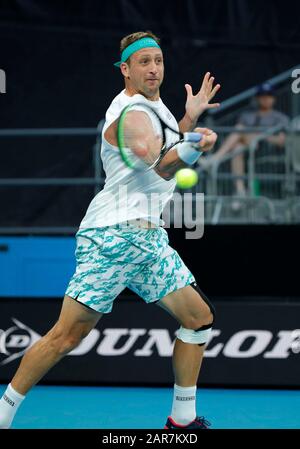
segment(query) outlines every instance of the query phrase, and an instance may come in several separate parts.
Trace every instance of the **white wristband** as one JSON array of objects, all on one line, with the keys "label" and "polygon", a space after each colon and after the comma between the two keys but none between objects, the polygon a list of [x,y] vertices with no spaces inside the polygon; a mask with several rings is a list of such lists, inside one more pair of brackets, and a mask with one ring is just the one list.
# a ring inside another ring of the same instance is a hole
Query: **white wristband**
[{"label": "white wristband", "polygon": [[195,149],[193,147],[190,143],[187,142],[183,142],[176,145],[177,153],[179,158],[188,165],[192,165],[193,164],[198,160],[202,153],[202,152]]}]

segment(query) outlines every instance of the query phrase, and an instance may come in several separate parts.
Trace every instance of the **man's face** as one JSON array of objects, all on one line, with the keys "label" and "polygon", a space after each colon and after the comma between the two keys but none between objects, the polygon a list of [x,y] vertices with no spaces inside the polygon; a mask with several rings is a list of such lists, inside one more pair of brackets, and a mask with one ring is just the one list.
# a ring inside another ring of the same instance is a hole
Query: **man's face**
[{"label": "man's face", "polygon": [[270,110],[273,108],[275,101],[275,97],[272,95],[265,94],[263,95],[259,95],[257,98],[259,109],[264,110]]},{"label": "man's face", "polygon": [[159,48],[153,47],[139,50],[132,55],[128,64],[125,63],[122,71],[123,75],[128,76],[127,80],[134,89],[147,97],[153,97],[159,92],[159,88],[162,83],[164,75],[164,67],[162,51]]}]

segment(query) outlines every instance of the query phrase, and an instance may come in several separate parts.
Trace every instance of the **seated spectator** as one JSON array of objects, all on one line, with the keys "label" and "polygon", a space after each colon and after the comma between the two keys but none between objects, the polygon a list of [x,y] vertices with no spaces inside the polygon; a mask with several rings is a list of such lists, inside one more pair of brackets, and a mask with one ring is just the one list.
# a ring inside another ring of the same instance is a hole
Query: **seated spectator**
[{"label": "seated spectator", "polygon": [[[236,126],[237,129],[242,129],[246,127],[263,127],[270,128],[279,125],[287,126],[289,122],[289,117],[273,108],[276,100],[273,87],[270,84],[266,83],[258,87],[256,94],[256,109],[243,112],[238,119]],[[253,139],[259,135],[258,133],[246,133],[232,132],[225,140],[217,151],[209,157],[200,158],[199,162],[204,168],[208,168],[215,162],[220,160],[229,152],[248,146]],[[235,156],[231,161],[231,169],[233,174],[237,176],[244,176],[245,172],[245,158],[244,153]],[[276,135],[266,138],[269,142],[278,147],[283,147],[285,142],[285,133],[282,131]],[[236,194],[240,196],[245,196],[246,190],[244,179],[240,178],[235,180],[235,186]]]}]

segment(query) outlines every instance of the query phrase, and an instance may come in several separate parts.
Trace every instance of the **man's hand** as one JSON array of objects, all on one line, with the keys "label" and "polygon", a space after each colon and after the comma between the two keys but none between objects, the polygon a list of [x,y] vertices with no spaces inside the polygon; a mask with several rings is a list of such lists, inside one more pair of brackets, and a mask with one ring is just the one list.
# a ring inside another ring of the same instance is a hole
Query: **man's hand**
[{"label": "man's hand", "polygon": [[[167,153],[155,170],[163,179],[169,180],[173,178],[175,174],[179,169],[187,166],[185,162],[180,159],[175,147]],[[217,139],[217,134],[210,129],[197,127],[194,131],[202,134],[203,136],[201,140],[198,145],[200,152],[206,152],[212,149]]]},{"label": "man's hand", "polygon": [[198,132],[204,135],[199,143],[200,151],[205,152],[210,151],[213,147],[217,139],[217,134],[213,131],[210,129],[206,128],[202,128],[196,127],[198,128],[195,128],[194,132]]},{"label": "man's hand", "polygon": [[220,103],[210,103],[220,88],[220,84],[218,84],[213,87],[214,77],[210,77],[210,72],[207,72],[204,77],[201,87],[199,91],[196,95],[193,95],[192,87],[188,83],[185,86],[187,93],[187,98],[185,106],[186,112],[191,122],[196,123],[199,117],[204,111],[208,109],[212,109],[220,106]]}]

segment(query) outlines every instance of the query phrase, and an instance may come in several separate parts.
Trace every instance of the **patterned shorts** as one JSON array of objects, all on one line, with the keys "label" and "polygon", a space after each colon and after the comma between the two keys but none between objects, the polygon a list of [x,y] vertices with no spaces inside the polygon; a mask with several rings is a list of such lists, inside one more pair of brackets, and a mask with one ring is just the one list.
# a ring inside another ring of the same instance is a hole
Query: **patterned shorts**
[{"label": "patterned shorts", "polygon": [[166,295],[195,281],[194,277],[185,265],[175,250],[168,245],[169,241],[167,231],[161,227],[147,229],[138,227],[131,224],[117,224],[112,226],[79,230],[76,235],[76,270],[67,287],[66,294],[87,306],[99,312],[106,313],[111,312],[114,299],[127,287],[137,294],[147,303],[156,302]]}]

